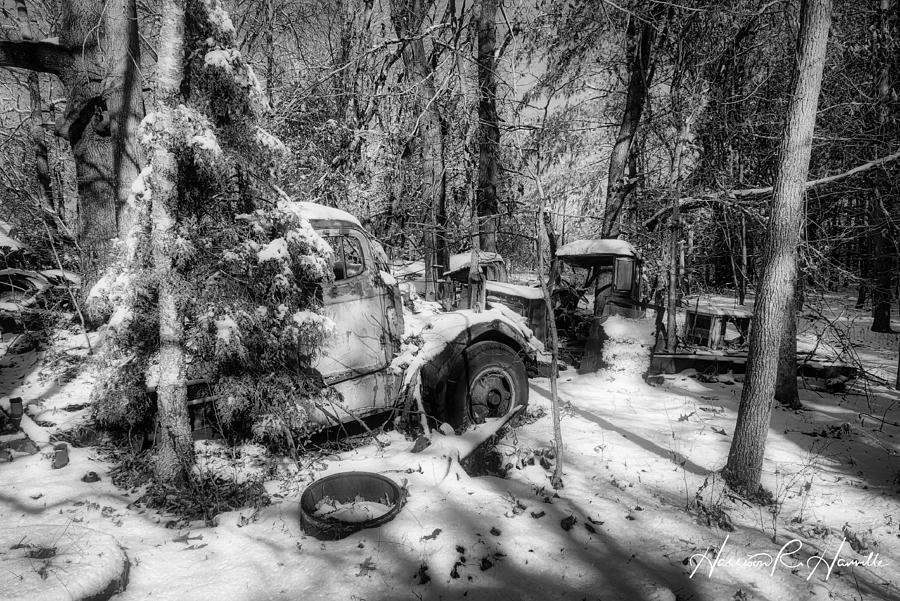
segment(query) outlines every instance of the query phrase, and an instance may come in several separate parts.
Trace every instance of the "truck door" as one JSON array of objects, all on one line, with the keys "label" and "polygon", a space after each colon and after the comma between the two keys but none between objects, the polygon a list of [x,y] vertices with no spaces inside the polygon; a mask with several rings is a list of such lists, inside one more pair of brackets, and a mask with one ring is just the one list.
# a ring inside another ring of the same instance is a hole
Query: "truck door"
[{"label": "truck door", "polygon": [[386,339],[388,333],[386,319],[387,308],[386,287],[379,279],[380,275],[368,240],[362,232],[348,228],[322,230],[318,232],[334,249],[334,282],[323,289],[324,312],[335,324],[334,333],[326,342],[314,367],[321,373],[326,383],[332,384],[360,377],[383,370],[388,366],[392,353],[392,347]]}]

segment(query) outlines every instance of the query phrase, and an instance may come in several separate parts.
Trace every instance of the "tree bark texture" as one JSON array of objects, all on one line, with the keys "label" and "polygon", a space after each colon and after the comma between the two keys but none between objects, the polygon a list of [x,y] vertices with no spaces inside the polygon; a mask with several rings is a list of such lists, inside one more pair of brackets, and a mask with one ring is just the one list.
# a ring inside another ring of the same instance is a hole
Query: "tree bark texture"
[{"label": "tree bark texture", "polygon": [[831,15],[831,0],[803,0],[801,7],[801,24],[798,47],[798,63],[793,92],[781,145],[779,163],[770,213],[770,225],[764,251],[764,265],[755,311],[755,320],[751,331],[746,380],[743,390],[735,430],[725,471],[726,477],[735,488],[755,495],[759,490],[767,435],[775,391],[775,382],[782,339],[794,314],[794,292],[796,283],[797,253],[803,208],[804,185],[807,176]]},{"label": "tree bark texture", "polygon": [[[872,258],[870,287],[873,319],[871,330],[877,332],[892,332],[891,323],[891,308],[894,296],[893,280],[897,269],[898,251],[893,241],[898,232],[892,232],[892,212],[886,208],[890,205],[881,195],[880,190],[876,189],[875,197],[869,200],[870,249]],[[891,16],[892,0],[879,0],[877,15],[876,33],[873,37],[874,53],[879,63],[876,81],[876,96],[879,107],[879,126],[884,136],[889,137],[890,133],[887,128],[891,111],[892,100],[891,61],[896,61],[891,42],[891,22],[897,18]],[[877,173],[875,177],[884,176]]]},{"label": "tree bark texture", "polygon": [[781,404],[790,409],[798,409],[802,408],[799,398],[799,394],[797,382],[797,342],[796,313],[799,298],[798,285],[795,279],[793,295],[788,311],[783,324],[784,329],[781,338],[779,346],[774,398]]},{"label": "tree bark texture", "polygon": [[666,350],[673,354],[677,348],[677,308],[680,290],[680,281],[683,276],[683,268],[679,274],[678,266],[681,253],[680,242],[682,231],[682,221],[677,199],[681,193],[683,160],[685,149],[690,139],[690,134],[695,115],[691,110],[684,118],[680,115],[684,111],[680,92],[674,95],[673,102],[677,107],[676,112],[679,118],[680,126],[673,157],[672,174],[669,184],[669,188],[673,197],[673,208],[670,226],[670,234],[667,297],[667,328]]},{"label": "tree bark texture", "polygon": [[900,390],[900,348],[898,348],[898,360],[897,373],[895,381],[895,388],[896,390]]},{"label": "tree bark texture", "polygon": [[[159,337],[159,382],[157,388],[157,416],[159,428],[156,440],[155,475],[162,482],[181,482],[188,476],[188,469],[193,463],[193,445],[188,417],[185,378],[184,327],[178,292],[178,275],[169,252],[175,219],[173,209],[177,203],[178,164],[172,150],[165,146],[165,142],[157,142],[152,151],[150,186],[152,193],[152,252],[154,273],[158,283]],[[176,108],[183,72],[184,50],[184,0],[164,0],[160,36],[160,51],[157,66],[157,107],[161,112]]]},{"label": "tree bark texture", "polygon": [[66,91],[67,99],[66,111],[57,124],[58,134],[70,141],[74,155],[80,201],[77,235],[83,252],[84,287],[85,293],[107,263],[111,239],[127,234],[132,219],[125,202],[142,161],[141,152],[136,140],[137,126],[143,117],[143,107],[138,30],[134,0],[112,0],[103,4],[89,0],[73,0],[61,3],[59,42],[11,41],[0,42],[0,65],[54,74],[60,79]]},{"label": "tree bark texture", "polygon": [[[54,213],[48,152],[45,132],[38,71],[29,71],[27,78],[27,83],[29,90],[30,110],[30,121],[29,126],[32,145],[35,173],[39,184],[38,191],[40,207],[46,215]],[[16,10],[19,29],[19,36],[22,41],[33,41],[34,37],[30,21],[27,5],[24,0],[16,0]]]},{"label": "tree bark texture", "polygon": [[[561,429],[561,414],[558,390],[558,373],[559,341],[555,318],[555,312],[552,299],[556,269],[556,253],[557,241],[552,229],[550,215],[547,211],[547,201],[539,176],[534,176],[540,200],[539,214],[536,225],[535,238],[539,280],[545,306],[551,356],[550,376],[551,406],[553,425],[555,452],[555,468],[550,480],[552,488],[559,489],[563,487],[564,447]],[[542,276],[544,272],[544,252],[542,240],[546,234],[548,253],[551,263],[546,282]]]},{"label": "tree bark texture", "polygon": [[403,48],[403,60],[406,74],[417,95],[416,102],[417,110],[416,133],[422,164],[422,186],[419,196],[425,204],[423,236],[423,245],[426,274],[426,300],[435,300],[437,293],[435,264],[440,265],[442,271],[448,268],[449,259],[444,228],[446,221],[446,181],[442,124],[437,102],[433,71],[428,63],[423,40],[419,35],[425,14],[422,0],[392,0],[391,5],[391,18],[398,36],[402,38],[413,38]]},{"label": "tree bark texture", "polygon": [[498,181],[499,175],[499,163],[498,159],[500,138],[499,123],[496,105],[497,85],[495,69],[496,29],[495,23],[497,8],[497,0],[481,0],[478,15],[477,40],[477,64],[479,99],[478,109],[479,125],[479,160],[477,198],[477,217],[479,221],[480,243],[482,249],[491,252],[497,252],[497,235],[499,216]]},{"label": "tree bark texture", "polygon": [[632,145],[638,127],[653,74],[651,63],[652,48],[656,33],[655,18],[645,21],[638,32],[639,25],[636,18],[632,17],[629,21],[626,34],[628,71],[629,77],[625,108],[616,139],[610,157],[602,231],[602,238],[616,238],[620,232],[619,219],[624,202],[634,186],[626,181],[625,174]]}]

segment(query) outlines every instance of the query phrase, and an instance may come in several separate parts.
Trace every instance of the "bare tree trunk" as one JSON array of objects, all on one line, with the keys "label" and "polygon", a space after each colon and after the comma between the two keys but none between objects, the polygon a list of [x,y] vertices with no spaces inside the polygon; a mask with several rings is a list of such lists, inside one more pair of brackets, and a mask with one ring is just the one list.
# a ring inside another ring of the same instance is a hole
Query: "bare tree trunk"
[{"label": "bare tree trunk", "polygon": [[691,128],[695,115],[691,111],[685,118],[680,117],[683,110],[680,91],[673,94],[673,102],[676,106],[676,113],[679,119],[679,133],[674,152],[672,170],[669,185],[673,198],[673,208],[670,231],[670,260],[668,268],[667,319],[667,338],[666,350],[671,353],[675,352],[677,347],[677,307],[680,289],[678,268],[681,252],[679,241],[681,234],[681,216],[677,198],[681,195],[682,181],[682,173],[684,149],[689,141]]},{"label": "bare tree trunk", "polygon": [[496,27],[495,22],[497,7],[497,0],[481,0],[478,15],[478,37],[477,52],[479,103],[478,107],[479,125],[479,160],[477,198],[477,214],[481,239],[481,248],[490,252],[497,252],[497,235],[499,215],[498,184],[499,170],[498,159],[500,136],[496,104],[497,86],[495,70]]},{"label": "bare tree trunk", "polygon": [[[881,195],[881,191],[876,188],[875,197],[869,199],[870,248],[872,252],[871,289],[872,312],[873,322],[870,330],[877,332],[893,332],[891,325],[891,308],[893,300],[893,277],[896,271],[896,263],[900,259],[892,242],[892,215],[885,209]],[[896,59],[891,47],[892,0],[879,0],[876,33],[873,37],[875,54],[880,61],[876,83],[876,94],[880,109],[880,129],[886,134],[886,128],[891,111],[892,96],[891,61]]]},{"label": "bare tree trunk", "polygon": [[485,309],[486,301],[486,292],[485,279],[480,267],[480,236],[475,215],[475,211],[473,209],[472,234],[472,239],[468,277],[468,305],[471,310],[476,313],[480,313]]},{"label": "bare tree trunk", "polygon": [[[629,78],[625,109],[614,146],[610,158],[602,232],[602,237],[617,237],[620,231],[619,222],[620,213],[627,197],[635,185],[625,181],[625,173],[632,145],[640,120],[646,97],[653,75],[651,64],[652,48],[656,33],[655,19],[645,21],[638,34],[637,17],[631,16],[627,28],[627,55]],[[662,5],[655,5],[657,13]]]},{"label": "bare tree trunk", "polygon": [[[178,292],[178,276],[169,253],[175,218],[172,212],[177,203],[178,164],[172,150],[157,143],[152,152],[150,186],[152,193],[151,219],[152,223],[153,265],[158,284],[159,333],[160,338],[159,365],[160,374],[157,389],[157,407],[159,430],[156,439],[155,475],[160,481],[179,483],[189,476],[187,470],[193,463],[193,446],[187,412],[185,376],[184,327]],[[160,51],[157,66],[157,108],[161,111],[172,111],[177,106],[184,62],[184,0],[164,0],[160,36]]]},{"label": "bare tree trunk", "polygon": [[[57,127],[59,135],[69,140],[73,150],[80,201],[78,236],[83,253],[84,289],[85,294],[107,263],[111,240],[128,232],[132,221],[125,202],[142,160],[140,148],[136,140],[136,128],[143,116],[142,87],[139,74],[140,59],[135,0],[111,0],[103,4],[89,0],[73,0],[61,3],[59,41],[0,41],[0,66],[12,66],[56,75],[67,91],[67,108]],[[16,7],[19,14],[26,8],[24,1],[19,0]]]},{"label": "bare tree trunk", "polygon": [[[104,6],[85,0],[64,3],[63,22],[71,25],[59,38],[64,47],[75,49],[80,71],[68,78],[68,104],[59,133],[71,143],[75,157],[79,195],[81,199],[79,233],[86,293],[106,267],[114,237],[124,238],[130,229],[134,218],[126,201],[133,181],[139,172],[143,157],[137,138],[137,128],[144,115],[143,105],[138,27],[134,0],[113,0]],[[87,75],[98,70],[103,74],[98,81]],[[97,44],[97,30],[101,32],[101,38]]]},{"label": "bare tree trunk", "polygon": [[667,277],[667,292],[666,307],[667,311],[666,342],[666,352],[675,353],[677,346],[677,288],[678,234],[680,227],[680,214],[675,206],[671,219],[671,224],[669,228],[669,233]]},{"label": "bare tree trunk", "polygon": [[[891,312],[893,297],[893,283],[895,251],[890,240],[889,225],[887,217],[881,209],[881,203],[874,198],[869,202],[872,212],[870,219],[871,236],[869,241],[872,252],[870,289],[871,295],[873,321],[870,329],[875,332],[893,332],[891,325]],[[875,190],[876,197],[880,196],[879,191]]]},{"label": "bare tree trunk", "polygon": [[[859,283],[857,300],[855,307],[858,309],[863,309],[866,301],[868,288],[869,266],[869,247],[866,236],[860,236],[857,247],[858,275],[860,279]],[[858,221],[862,231],[869,231],[868,224],[868,199],[864,198],[858,200],[857,205]]]},{"label": "bare tree trunk", "polygon": [[28,82],[31,105],[31,136],[35,158],[35,172],[39,185],[39,191],[41,206],[50,212],[54,212],[49,162],[48,147],[44,130],[43,115],[38,73],[33,71],[28,74]]},{"label": "bare tree trunk", "polygon": [[434,264],[443,265],[442,269],[447,269],[449,257],[446,248],[446,233],[441,228],[441,222],[446,220],[446,184],[442,125],[437,103],[433,72],[427,61],[423,39],[418,35],[425,16],[421,0],[391,0],[391,18],[398,36],[404,38],[416,37],[404,46],[403,59],[407,75],[414,84],[418,93],[417,103],[419,108],[418,129],[416,133],[419,138],[422,157],[423,186],[421,197],[426,204],[423,244],[426,273],[426,300],[433,300],[437,297]]},{"label": "bare tree trunk", "polygon": [[741,213],[741,253],[740,272],[738,292],[739,303],[742,307],[745,304],[746,296],[748,273],[748,256],[747,241],[746,220],[745,216]]},{"label": "bare tree trunk", "polygon": [[895,381],[895,389],[900,390],[900,348],[898,348],[898,366],[897,373]]},{"label": "bare tree trunk", "polygon": [[[46,212],[53,212],[48,153],[40,93],[39,76],[38,71],[30,71],[27,78],[30,100],[30,121],[29,126],[34,155],[35,167],[35,174],[39,184],[39,199],[41,207]],[[16,0],[16,7],[19,37],[23,41],[30,41],[34,39],[29,17],[27,5],[23,0]]]},{"label": "bare tree trunk", "polygon": [[796,315],[799,294],[797,289],[798,285],[795,280],[794,291],[794,297],[791,301],[788,313],[784,318],[784,329],[780,340],[774,398],[782,405],[790,409],[796,410],[802,408],[799,398],[799,394],[797,382],[797,360]]},{"label": "bare tree trunk", "polygon": [[801,25],[797,55],[798,65],[780,152],[779,166],[771,205],[769,234],[766,241],[764,267],[755,309],[755,322],[751,331],[746,381],[743,389],[734,436],[724,473],[731,485],[752,495],[759,492],[766,438],[769,428],[781,342],[787,330],[787,320],[793,319],[799,234],[803,212],[804,184],[807,176],[830,22],[831,0],[803,0],[801,7]]},{"label": "bare tree trunk", "polygon": [[275,55],[274,32],[276,25],[277,13],[275,5],[275,0],[266,0],[267,24],[265,35],[265,41],[267,49],[266,78],[266,88],[267,98],[270,106],[274,106],[273,93],[275,82]]},{"label": "bare tree trunk", "polygon": [[[561,421],[558,390],[558,358],[559,354],[558,333],[555,321],[555,313],[552,300],[556,262],[555,255],[556,241],[550,226],[550,216],[546,211],[546,201],[539,176],[535,174],[535,180],[541,201],[536,227],[536,245],[539,280],[545,304],[551,356],[550,376],[551,404],[555,449],[555,464],[554,471],[551,477],[551,485],[555,490],[564,487],[563,478],[564,453],[561,429]],[[544,273],[542,239],[545,234],[547,238],[551,263],[547,280],[542,277]]]}]

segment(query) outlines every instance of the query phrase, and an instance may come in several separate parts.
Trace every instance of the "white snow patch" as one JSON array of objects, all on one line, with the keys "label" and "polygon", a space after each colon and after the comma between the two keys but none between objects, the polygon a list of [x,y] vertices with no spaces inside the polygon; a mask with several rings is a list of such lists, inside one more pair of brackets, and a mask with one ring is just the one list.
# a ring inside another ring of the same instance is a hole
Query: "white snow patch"
[{"label": "white snow patch", "polygon": [[632,244],[624,240],[614,239],[592,239],[588,240],[578,240],[562,246],[557,249],[556,257],[565,258],[572,258],[611,255],[620,255],[638,257],[640,256]]},{"label": "white snow patch", "polygon": [[218,0],[201,0],[207,9],[209,17],[209,22],[220,32],[227,35],[233,35],[235,32],[235,28],[229,14],[222,6]]},{"label": "white snow patch", "polygon": [[380,271],[380,276],[381,280],[385,285],[389,286],[393,286],[397,284],[397,281],[395,277],[389,273],[385,271]]},{"label": "white snow patch", "polygon": [[238,336],[239,330],[238,325],[232,317],[228,315],[225,315],[214,321],[214,324],[216,328],[216,338],[222,341],[226,344],[230,343],[234,337]]},{"label": "white snow patch", "polygon": [[209,67],[215,67],[220,68],[229,72],[233,72],[233,63],[242,57],[237,50],[231,48],[211,50],[204,55],[204,64]]},{"label": "white snow patch", "polygon": [[254,139],[258,144],[270,152],[276,155],[289,155],[289,150],[285,144],[276,136],[257,126],[257,127],[254,133]]},{"label": "white snow patch", "polygon": [[284,261],[289,259],[290,255],[287,243],[284,237],[279,237],[272,240],[258,251],[257,256],[260,263],[273,260]]},{"label": "white snow patch", "polygon": [[222,151],[215,136],[210,129],[199,134],[192,136],[189,141],[190,145],[194,146],[200,149],[208,152],[217,157],[221,155]]},{"label": "white snow patch", "polygon": [[310,221],[326,221],[330,220],[339,221],[346,221],[358,226],[362,227],[358,219],[347,211],[311,202],[301,201],[293,203],[299,210],[303,217]]},{"label": "white snow patch", "polygon": [[485,286],[487,293],[493,292],[534,300],[543,299],[543,293],[541,289],[530,286],[521,285],[502,282],[490,281],[486,281]]}]

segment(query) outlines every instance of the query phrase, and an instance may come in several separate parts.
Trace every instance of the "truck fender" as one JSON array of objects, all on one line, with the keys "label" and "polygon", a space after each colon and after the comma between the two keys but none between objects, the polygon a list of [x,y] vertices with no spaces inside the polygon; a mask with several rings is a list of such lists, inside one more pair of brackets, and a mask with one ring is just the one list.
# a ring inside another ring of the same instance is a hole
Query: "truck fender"
[{"label": "truck fender", "polygon": [[431,359],[421,366],[419,374],[423,407],[429,417],[440,420],[446,413],[446,397],[448,378],[457,360],[466,348],[480,341],[493,341],[505,344],[519,354],[527,366],[535,361],[535,353],[530,343],[520,331],[501,319],[471,325],[461,332]]}]

